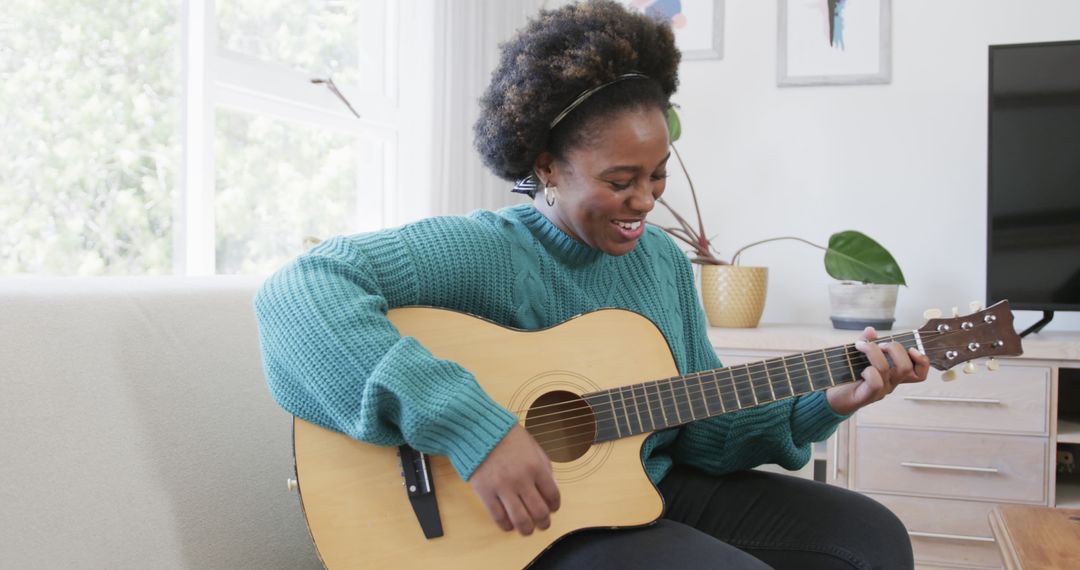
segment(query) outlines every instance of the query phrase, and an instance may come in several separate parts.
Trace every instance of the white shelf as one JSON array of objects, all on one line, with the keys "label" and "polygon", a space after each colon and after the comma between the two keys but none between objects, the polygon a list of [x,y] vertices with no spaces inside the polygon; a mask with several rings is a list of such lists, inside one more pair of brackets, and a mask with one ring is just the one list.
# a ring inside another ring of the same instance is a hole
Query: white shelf
[{"label": "white shelf", "polygon": [[1067,508],[1080,509],[1080,484],[1063,484],[1059,479],[1056,495],[1056,508]]},{"label": "white shelf", "polygon": [[1057,443],[1063,443],[1080,444],[1080,420],[1073,418],[1059,418],[1058,423],[1058,430]]}]

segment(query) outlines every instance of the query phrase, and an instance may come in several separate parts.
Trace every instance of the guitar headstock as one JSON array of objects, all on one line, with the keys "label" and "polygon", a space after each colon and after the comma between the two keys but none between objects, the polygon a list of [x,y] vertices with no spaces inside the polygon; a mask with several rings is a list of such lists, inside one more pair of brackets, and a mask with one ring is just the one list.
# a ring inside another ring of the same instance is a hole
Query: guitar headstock
[{"label": "guitar headstock", "polygon": [[1020,338],[1014,329],[1012,312],[1007,301],[1000,301],[989,307],[967,315],[948,318],[932,318],[922,327],[918,329],[922,342],[924,352],[929,358],[932,366],[940,370],[948,370],[962,363],[983,357],[1020,356],[1023,352]]}]

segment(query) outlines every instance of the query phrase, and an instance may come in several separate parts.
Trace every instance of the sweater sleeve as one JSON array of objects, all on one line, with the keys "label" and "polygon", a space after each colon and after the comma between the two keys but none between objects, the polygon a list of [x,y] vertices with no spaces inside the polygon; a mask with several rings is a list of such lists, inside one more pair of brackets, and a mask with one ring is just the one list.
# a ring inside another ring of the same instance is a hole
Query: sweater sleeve
[{"label": "sweater sleeve", "polygon": [[[788,469],[798,469],[810,460],[812,442],[825,440],[846,417],[835,414],[821,392],[721,415],[688,424],[681,429],[673,451],[674,460],[714,474],[722,474],[755,467],[767,463],[776,463]],[[685,328],[684,333],[688,346],[687,373],[718,368],[721,364],[707,335],[706,319],[695,289],[693,274],[689,261],[682,256],[678,269]]]},{"label": "sweater sleeve", "polygon": [[[419,292],[450,290],[444,283],[432,281],[439,272],[422,272],[427,282],[419,283],[417,267],[445,264],[425,257],[451,258],[462,268],[466,258],[435,248],[410,248],[398,230],[372,234],[333,238],[311,250],[271,276],[257,292],[255,303],[264,366],[270,390],[280,405],[294,415],[371,444],[392,446],[406,443],[423,452],[447,456],[459,474],[466,480],[518,419],[491,399],[468,371],[454,363],[434,357],[414,339],[400,336],[386,316],[388,308],[436,300]],[[450,272],[444,276],[448,281],[461,277]],[[424,227],[412,229],[422,235]]]}]

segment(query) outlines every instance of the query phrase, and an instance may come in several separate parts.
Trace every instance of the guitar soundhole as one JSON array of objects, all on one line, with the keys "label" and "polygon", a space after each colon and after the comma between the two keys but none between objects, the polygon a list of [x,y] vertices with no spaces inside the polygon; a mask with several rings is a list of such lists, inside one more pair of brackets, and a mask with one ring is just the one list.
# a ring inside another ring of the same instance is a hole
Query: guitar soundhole
[{"label": "guitar soundhole", "polygon": [[530,407],[526,415],[525,427],[554,462],[570,462],[583,456],[589,449],[596,435],[595,420],[592,410],[579,395],[565,391],[553,391],[540,396]]}]

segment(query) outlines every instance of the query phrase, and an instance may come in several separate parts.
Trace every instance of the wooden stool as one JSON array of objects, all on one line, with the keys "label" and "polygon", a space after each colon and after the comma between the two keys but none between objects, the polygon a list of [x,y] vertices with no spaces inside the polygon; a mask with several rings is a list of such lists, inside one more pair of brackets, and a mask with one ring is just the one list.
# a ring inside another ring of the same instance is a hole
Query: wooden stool
[{"label": "wooden stool", "polygon": [[1001,552],[1003,562],[1006,570],[1047,570],[1051,569],[1072,570],[1080,568],[1080,509],[1058,509],[1040,506],[1000,505],[992,510],[989,516],[990,526]]}]

